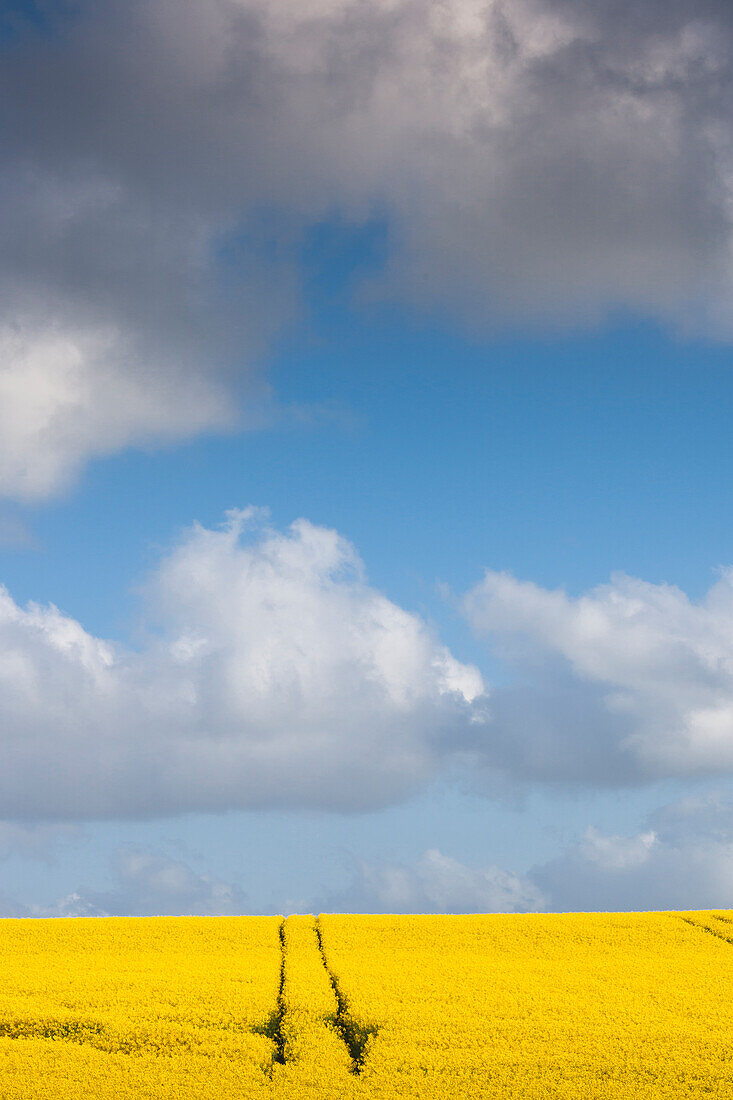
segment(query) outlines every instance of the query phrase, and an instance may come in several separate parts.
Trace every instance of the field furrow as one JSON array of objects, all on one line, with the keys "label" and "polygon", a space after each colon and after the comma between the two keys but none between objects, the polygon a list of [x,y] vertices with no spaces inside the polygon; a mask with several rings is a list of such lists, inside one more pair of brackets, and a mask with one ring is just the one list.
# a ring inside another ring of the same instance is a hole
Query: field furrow
[{"label": "field furrow", "polygon": [[363,1068],[370,1041],[378,1029],[377,1025],[357,1020],[350,1011],[349,1003],[339,984],[338,978],[330,966],[324,949],[320,918],[315,921],[316,934],[320,953],[334,993],[337,1009],[333,1022],[345,1045],[352,1060],[352,1072],[359,1075]]},{"label": "field furrow", "polygon": [[284,922],[284,979],[282,995],[282,1031],[284,1042],[282,1063],[273,1065],[272,1081],[273,1095],[278,1098],[312,1098],[318,1100],[327,1096],[345,1097],[359,1094],[354,1072],[354,1063],[337,1025],[339,1008],[333,986],[322,955],[314,919],[310,916],[291,916]]},{"label": "field furrow", "polygon": [[733,947],[733,921],[728,916],[714,912],[704,911],[706,912],[691,912],[679,914],[682,919],[692,926],[717,937]]}]

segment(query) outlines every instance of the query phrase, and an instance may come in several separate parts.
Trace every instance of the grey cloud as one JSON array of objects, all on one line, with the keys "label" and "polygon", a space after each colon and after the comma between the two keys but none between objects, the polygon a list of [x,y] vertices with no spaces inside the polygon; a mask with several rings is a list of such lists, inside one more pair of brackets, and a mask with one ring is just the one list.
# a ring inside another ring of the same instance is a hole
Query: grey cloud
[{"label": "grey cloud", "polygon": [[474,784],[493,786],[497,773],[503,782],[538,783],[563,785],[584,784],[613,787],[643,782],[653,777],[648,768],[627,748],[627,739],[633,730],[633,724],[628,715],[616,713],[606,705],[607,694],[601,686],[576,679],[551,655],[541,667],[515,667],[512,682],[499,684],[492,692],[488,725],[484,728],[476,727],[473,744],[475,771],[473,777]]},{"label": "grey cloud", "polygon": [[285,0],[103,0],[80,4],[49,33],[18,31],[3,44],[0,122],[6,156],[0,179],[0,439],[0,491],[23,497],[44,496],[66,485],[89,457],[131,445],[176,439],[236,422],[238,401],[251,410],[263,397],[258,365],[274,332],[298,311],[299,245],[307,228],[336,212],[345,224],[359,225],[377,213],[389,224],[387,265],[362,292],[447,312],[483,326],[514,322],[590,324],[623,307],[684,327],[731,336],[730,110],[732,25],[730,6],[679,0],[671,5],[558,0],[453,0],[436,6],[407,0],[312,0],[298,5]]},{"label": "grey cloud", "polygon": [[674,803],[659,809],[649,816],[648,826],[666,842],[677,845],[691,843],[733,844],[733,799],[723,794],[714,792],[687,796]]}]

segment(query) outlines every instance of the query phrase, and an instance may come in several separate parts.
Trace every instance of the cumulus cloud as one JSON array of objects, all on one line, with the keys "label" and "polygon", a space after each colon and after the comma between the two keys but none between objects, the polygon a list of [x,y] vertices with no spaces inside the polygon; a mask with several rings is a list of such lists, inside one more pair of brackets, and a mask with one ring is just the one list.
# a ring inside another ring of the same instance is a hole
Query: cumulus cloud
[{"label": "cumulus cloud", "polygon": [[121,847],[114,854],[112,861],[113,887],[105,892],[81,888],[47,908],[36,907],[33,916],[76,916],[237,915],[247,912],[247,899],[239,887],[204,873],[195,872],[186,862],[138,847]]},{"label": "cumulus cloud", "polygon": [[299,519],[285,534],[268,528],[264,514],[252,509],[232,513],[220,529],[191,528],[161,564],[147,586],[147,641],[140,651],[127,651],[87,633],[81,624],[52,607],[18,606],[7,591],[0,591],[0,739],[4,764],[0,774],[0,799],[7,819],[147,816],[189,811],[282,805],[357,809],[385,804],[405,796],[432,777],[447,757],[460,750],[469,729],[483,721],[483,683],[477,670],[456,660],[418,616],[406,612],[368,585],[355,549],[335,532]]},{"label": "cumulus cloud", "polygon": [[328,901],[324,907],[327,911],[408,913],[526,912],[544,908],[544,899],[540,889],[528,878],[491,865],[486,869],[474,869],[435,849],[429,849],[413,865],[362,862],[349,889]]},{"label": "cumulus cloud", "polygon": [[626,0],[454,0],[432,5],[405,0],[307,0],[83,0],[72,8],[45,6],[45,25],[17,20],[2,42],[0,117],[4,152],[0,191],[0,491],[29,499],[57,491],[90,456],[135,444],[169,440],[231,423],[238,399],[250,405],[260,383],[253,368],[276,329],[297,310],[301,243],[309,228],[336,214],[347,228],[379,218],[387,225],[387,260],[368,292],[492,324],[510,321],[587,323],[621,307],[731,336],[731,11],[718,0],[634,4]]},{"label": "cumulus cloud", "polygon": [[49,904],[26,903],[0,894],[0,917],[71,918],[84,917],[179,915],[222,916],[250,913],[246,896],[238,886],[206,873],[199,873],[183,860],[173,859],[166,855],[136,846],[122,846],[113,853],[110,866],[111,887],[106,890],[97,890],[83,886]]},{"label": "cumulus cloud", "polygon": [[491,737],[476,747],[487,767],[525,779],[606,784],[636,783],[668,776],[701,775],[730,772],[733,767],[733,571],[727,570],[698,603],[674,586],[651,584],[623,575],[576,598],[492,571],[465,597],[464,610],[475,631],[487,637],[512,674],[511,682],[493,694]]},{"label": "cumulus cloud", "polygon": [[270,528],[264,513],[252,509],[231,513],[220,528],[192,527],[163,558],[145,586],[141,645],[135,651],[96,637],[53,606],[19,605],[0,588],[0,795],[6,820],[49,821],[277,806],[362,810],[399,802],[439,775],[462,775],[492,793],[516,783],[622,786],[733,771],[733,572],[724,572],[703,599],[695,603],[678,589],[621,576],[577,598],[491,572],[464,598],[464,611],[476,631],[487,636],[510,673],[489,695],[478,669],[457,661],[420,617],[401,608],[369,585],[355,548],[336,532],[299,520],[283,533]]},{"label": "cumulus cloud", "polygon": [[640,832],[629,835],[604,833],[590,825],[583,836],[553,859],[520,874],[489,863],[482,868],[469,866],[435,849],[427,851],[415,863],[362,862],[356,868],[349,889],[327,900],[323,908],[329,911],[417,913],[430,912],[630,911],[673,909],[733,908],[733,803],[729,796],[709,794],[682,799],[651,813]]},{"label": "cumulus cloud", "polygon": [[148,355],[128,343],[129,337],[120,330],[92,329],[53,319],[44,323],[25,317],[0,326],[0,489],[13,496],[31,501],[68,486],[86,458],[108,454],[130,444],[171,441],[214,426],[225,427],[233,421],[230,406],[221,384],[203,377],[182,359],[172,362],[176,352],[157,355],[154,362],[147,362]]},{"label": "cumulus cloud", "polygon": [[438,776],[465,777],[488,792],[506,791],[507,784],[622,786],[733,772],[733,572],[724,572],[702,600],[694,602],[678,589],[621,576],[577,598],[491,571],[464,599],[464,613],[505,662],[509,674],[489,694],[478,670],[455,659],[421,617],[402,609],[369,585],[355,548],[336,532],[299,519],[284,533],[271,528],[264,513],[251,509],[231,513],[220,528],[191,527],[161,561],[143,589],[142,644],[135,651],[96,637],[53,606],[19,605],[0,588],[0,798],[7,821],[50,821],[278,806],[360,810],[403,800]]},{"label": "cumulus cloud", "polygon": [[701,798],[690,798],[664,808],[651,815],[642,832],[631,836],[603,834],[591,828],[582,840],[555,860],[531,871],[531,879],[544,892],[552,909],[583,910],[633,910],[733,908],[733,806],[729,799],[706,796]]},{"label": "cumulus cloud", "polygon": [[[413,861],[355,860],[350,884],[342,891],[300,902],[298,907],[333,912],[422,913],[620,911],[679,909],[733,909],[733,800],[729,793],[708,792],[682,798],[650,813],[637,833],[607,833],[590,825],[581,837],[550,860],[520,872],[498,866],[490,859],[491,841],[487,838],[487,860],[468,865],[434,847]],[[233,915],[254,912],[251,900],[239,885],[192,867],[185,860],[135,845],[125,845],[112,854],[108,887],[82,885],[49,905],[0,895],[0,916],[46,917],[180,915]],[[17,854],[31,858],[46,858],[48,843],[58,843],[47,826],[36,827],[36,838],[20,836],[19,828],[7,825],[1,835],[3,843],[12,843]],[[290,904],[279,903],[280,910],[290,911]]]}]

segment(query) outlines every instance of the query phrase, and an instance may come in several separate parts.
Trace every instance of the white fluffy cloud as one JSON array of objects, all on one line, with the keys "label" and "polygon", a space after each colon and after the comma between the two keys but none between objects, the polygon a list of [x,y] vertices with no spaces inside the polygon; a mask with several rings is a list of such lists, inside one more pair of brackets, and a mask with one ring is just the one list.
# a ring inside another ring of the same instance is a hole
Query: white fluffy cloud
[{"label": "white fluffy cloud", "polygon": [[205,379],[184,360],[168,364],[161,351],[152,363],[118,331],[98,331],[67,325],[34,323],[26,319],[0,325],[0,489],[9,495],[32,500],[66,487],[78,472],[81,463],[90,457],[109,454],[133,443],[174,441],[206,428],[223,427],[232,422],[231,404],[220,383]]},{"label": "white fluffy cloud", "polygon": [[362,863],[357,867],[351,887],[323,904],[328,911],[380,912],[439,912],[618,911],[674,909],[733,908],[733,803],[729,797],[709,794],[683,799],[651,814],[640,832],[630,835],[606,834],[590,826],[583,837],[552,860],[520,874],[488,864],[482,868],[469,866],[436,850],[426,851],[414,864]]},{"label": "white fluffy cloud", "polygon": [[40,918],[178,915],[225,916],[249,913],[246,896],[239,887],[206,873],[198,873],[185,861],[135,846],[122,846],[113,853],[110,866],[112,886],[105,890],[97,890],[82,886],[49,905],[22,902],[0,895],[0,917],[35,917]]},{"label": "white fluffy cloud", "polygon": [[33,916],[74,916],[237,915],[247,912],[247,899],[239,887],[208,874],[195,872],[186,862],[138,847],[121,847],[114,854],[112,860],[113,887],[105,892],[81,888],[47,909],[35,908]]},{"label": "white fluffy cloud", "polygon": [[284,534],[268,528],[261,512],[231,512],[226,524],[216,531],[194,526],[161,564],[148,585],[149,640],[140,652],[125,651],[86,632],[80,624],[52,607],[19,607],[5,590],[0,593],[0,724],[3,764],[0,774],[0,798],[6,818],[64,818],[146,816],[187,811],[282,805],[352,809],[381,805],[404,796],[434,775],[444,759],[464,743],[469,729],[483,720],[483,683],[477,670],[455,660],[418,617],[403,610],[368,585],[355,549],[337,533],[299,520]]},{"label": "white fluffy cloud", "polygon": [[581,842],[550,863],[532,870],[531,879],[545,893],[550,908],[572,910],[632,910],[733,908],[733,806],[729,800],[707,796],[700,798],[689,798],[652,814],[642,832],[632,836],[606,835],[590,828]]},{"label": "white fluffy cloud", "polygon": [[0,588],[0,799],[5,819],[26,821],[162,815],[191,811],[273,806],[356,810],[383,806],[407,797],[438,776],[462,776],[487,791],[506,791],[506,783],[616,786],[733,772],[733,573],[726,572],[697,604],[676,588],[620,577],[576,599],[492,572],[464,598],[465,615],[505,661],[509,674],[489,695],[478,670],[455,659],[424,622],[369,586],[355,548],[335,532],[299,519],[285,533],[271,529],[261,511],[232,512],[220,529],[193,526],[162,560],[146,585],[142,645],[134,651],[93,636],[53,606],[20,606]]},{"label": "white fluffy cloud", "polygon": [[0,588],[0,795],[5,819],[46,820],[162,815],[188,811],[273,806],[360,809],[385,805],[406,797],[437,776],[462,774],[484,789],[498,790],[508,782],[618,786],[733,771],[733,573],[726,573],[697,604],[676,588],[620,577],[576,599],[492,572],[464,598],[465,615],[505,661],[510,674],[489,696],[478,670],[456,660],[418,615],[409,613],[369,586],[355,549],[335,532],[299,519],[284,534],[270,528],[262,512],[231,512],[220,529],[191,528],[158,566],[146,585],[143,645],[134,651],[95,637],[54,607],[20,606]]},{"label": "white fluffy cloud", "polygon": [[425,852],[414,865],[363,862],[349,890],[329,900],[324,907],[330,911],[406,913],[415,912],[463,913],[472,912],[518,912],[533,911],[544,907],[544,898],[539,888],[528,878],[491,866],[486,869],[473,869],[434,848]]},{"label": "white fluffy cloud", "polygon": [[0,492],[36,498],[62,488],[87,458],[129,445],[173,439],[231,422],[238,394],[250,403],[257,385],[253,367],[273,333],[297,308],[301,242],[308,228],[335,214],[347,228],[377,217],[386,221],[387,260],[370,291],[489,323],[529,319],[576,324],[625,307],[728,336],[733,332],[730,88],[732,24],[730,6],[713,0],[632,3],[627,0],[451,0],[437,5],[407,0],[182,0],[83,0],[72,8],[45,6],[51,29],[17,23],[1,44],[0,109],[4,152],[0,191]]},{"label": "white fluffy cloud", "polygon": [[491,736],[478,747],[487,766],[522,778],[600,783],[633,783],[665,776],[726,773],[733,769],[733,572],[725,571],[700,602],[693,602],[676,586],[651,584],[622,575],[577,598],[491,571],[465,598],[464,611],[476,631],[486,636],[513,673],[513,681],[493,694]]}]

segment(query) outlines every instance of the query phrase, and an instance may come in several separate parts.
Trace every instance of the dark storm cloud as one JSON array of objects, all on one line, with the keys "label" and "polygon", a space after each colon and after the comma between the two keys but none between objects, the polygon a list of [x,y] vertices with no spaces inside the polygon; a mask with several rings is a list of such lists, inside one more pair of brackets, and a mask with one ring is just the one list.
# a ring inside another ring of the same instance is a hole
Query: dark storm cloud
[{"label": "dark storm cloud", "polygon": [[275,330],[298,309],[298,245],[306,228],[337,211],[343,222],[359,224],[378,210],[389,222],[388,260],[369,291],[486,326],[505,323],[588,324],[622,307],[726,338],[733,332],[730,205],[731,9],[724,4],[593,2],[562,0],[450,0],[440,5],[404,0],[182,0],[98,0],[17,28],[4,41],[0,81],[0,119],[4,152],[0,189],[0,490],[29,498],[61,488],[88,457],[141,441],[177,438],[232,422],[236,392],[250,400],[259,393],[252,369]]}]

